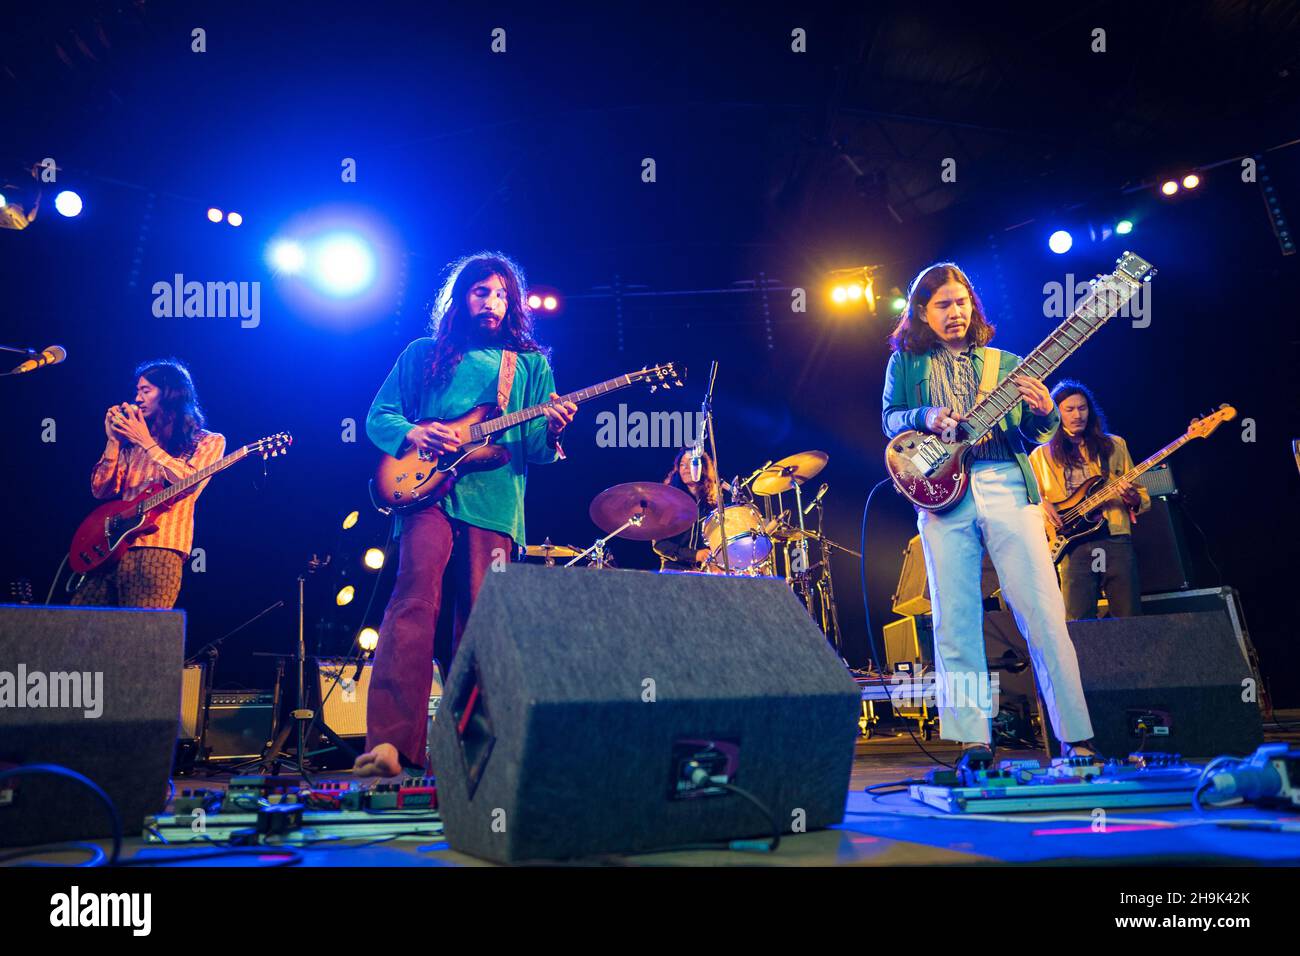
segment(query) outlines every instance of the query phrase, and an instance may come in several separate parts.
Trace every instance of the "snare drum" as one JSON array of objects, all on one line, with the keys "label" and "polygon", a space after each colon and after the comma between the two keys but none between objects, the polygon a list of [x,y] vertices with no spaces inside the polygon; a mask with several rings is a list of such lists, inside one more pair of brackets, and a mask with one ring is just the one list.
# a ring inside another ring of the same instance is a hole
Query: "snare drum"
[{"label": "snare drum", "polygon": [[727,559],[733,572],[770,573],[761,569],[768,565],[773,551],[772,541],[766,532],[764,519],[758,509],[748,504],[734,504],[723,509],[713,511],[706,520],[703,527],[705,541],[711,553],[709,564],[721,570],[723,565],[722,552],[722,519],[725,518],[727,540],[726,545]]}]

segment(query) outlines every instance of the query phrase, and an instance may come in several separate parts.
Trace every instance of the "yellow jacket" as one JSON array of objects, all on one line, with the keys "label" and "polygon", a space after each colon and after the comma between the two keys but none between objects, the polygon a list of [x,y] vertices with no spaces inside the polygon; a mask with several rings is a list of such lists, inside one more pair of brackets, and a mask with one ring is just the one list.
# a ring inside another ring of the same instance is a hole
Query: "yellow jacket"
[{"label": "yellow jacket", "polygon": [[[1056,503],[1067,497],[1063,467],[1055,461],[1047,444],[1040,444],[1030,453],[1029,461],[1043,499]],[[1110,535],[1127,535],[1131,533],[1129,509],[1117,499],[1103,508]],[[1125,441],[1117,435],[1109,435],[1114,444],[1109,464],[1109,473],[1111,477],[1121,474],[1133,467],[1133,462]],[[1101,463],[1093,459],[1085,446],[1081,450],[1084,458],[1085,470],[1088,476],[1101,475]],[[1135,483],[1140,496],[1139,514],[1148,510],[1151,504],[1149,491],[1140,484]]]}]

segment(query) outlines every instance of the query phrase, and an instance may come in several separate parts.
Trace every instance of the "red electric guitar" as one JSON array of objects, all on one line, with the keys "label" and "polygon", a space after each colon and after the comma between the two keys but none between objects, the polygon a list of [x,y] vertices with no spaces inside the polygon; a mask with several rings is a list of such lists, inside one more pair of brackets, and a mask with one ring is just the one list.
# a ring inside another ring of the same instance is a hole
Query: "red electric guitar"
[{"label": "red electric guitar", "polygon": [[[897,490],[917,507],[935,512],[944,512],[959,504],[969,485],[972,447],[1023,399],[1009,376],[971,409],[952,436],[941,436],[917,430],[906,430],[888,441],[886,448],[886,468]],[[1113,275],[1098,277],[1081,305],[1011,372],[1043,379],[1124,306],[1156,272],[1152,265],[1131,252],[1124,252]]]},{"label": "red electric guitar", "polygon": [[157,519],[175,500],[208,478],[252,454],[261,454],[265,459],[286,452],[293,439],[288,433],[280,433],[244,446],[203,469],[183,481],[168,485],[161,481],[149,485],[131,500],[114,500],[106,502],[94,510],[81,524],[74,535],[69,554],[69,563],[74,572],[84,575],[102,566],[118,561],[136,538],[157,530]]}]

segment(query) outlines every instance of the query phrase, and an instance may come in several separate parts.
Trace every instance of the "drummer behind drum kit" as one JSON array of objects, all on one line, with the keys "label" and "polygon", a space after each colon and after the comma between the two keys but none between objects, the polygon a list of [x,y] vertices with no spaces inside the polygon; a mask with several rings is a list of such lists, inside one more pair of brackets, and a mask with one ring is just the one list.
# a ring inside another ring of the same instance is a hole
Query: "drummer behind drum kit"
[{"label": "drummer behind drum kit", "polygon": [[[808,450],[764,465],[744,480],[729,485],[731,503],[708,514],[702,529],[710,556],[697,573],[758,577],[782,577],[802,601],[833,647],[842,652],[829,557],[836,550],[860,557],[859,553],[830,540],[823,532],[823,498],[827,487],[825,483],[807,506],[803,504],[802,485],[821,472],[829,460],[826,452]],[[592,501],[589,511],[592,522],[607,533],[584,550],[549,543],[527,546],[526,556],[543,558],[547,566],[555,566],[556,559],[567,558],[566,568],[584,560],[595,569],[613,567],[607,544],[614,537],[646,542],[675,536],[688,529],[698,518],[697,504],[687,492],[661,483],[631,482],[607,488]],[[785,507],[785,493],[794,493],[793,509]],[[815,511],[815,519],[805,521]]]}]

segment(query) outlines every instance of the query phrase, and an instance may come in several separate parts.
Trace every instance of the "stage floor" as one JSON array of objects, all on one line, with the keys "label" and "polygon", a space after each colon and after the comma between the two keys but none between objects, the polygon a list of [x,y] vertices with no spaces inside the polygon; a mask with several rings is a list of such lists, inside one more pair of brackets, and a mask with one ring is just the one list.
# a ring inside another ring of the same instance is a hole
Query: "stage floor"
[{"label": "stage floor", "polygon": [[[1195,813],[1192,809],[1108,810],[1104,828],[1096,828],[1090,814],[1083,810],[977,819],[944,814],[911,800],[905,792],[877,796],[863,792],[865,786],[920,776],[935,765],[905,733],[901,736],[858,741],[844,823],[823,831],[783,836],[777,853],[700,850],[610,856],[573,861],[574,865],[656,866],[919,866],[1035,864],[1040,865],[1300,865],[1300,815],[1238,807]],[[444,840],[425,838],[399,838],[380,844],[359,840],[303,849],[301,866],[489,866],[493,864],[451,850]],[[126,841],[122,857],[186,866],[264,865],[256,856],[185,862],[185,855],[213,851],[211,845],[147,845],[138,837]],[[1300,710],[1278,711],[1278,724],[1266,726],[1267,741],[1300,742]],[[176,787],[221,787],[228,776],[178,778]],[[956,748],[936,740],[924,743],[927,749],[950,764],[958,758]],[[76,862],[83,854],[53,853],[23,861]],[[999,751],[998,757],[1044,759],[1042,751]],[[347,774],[324,774],[322,779],[347,779]]]}]

